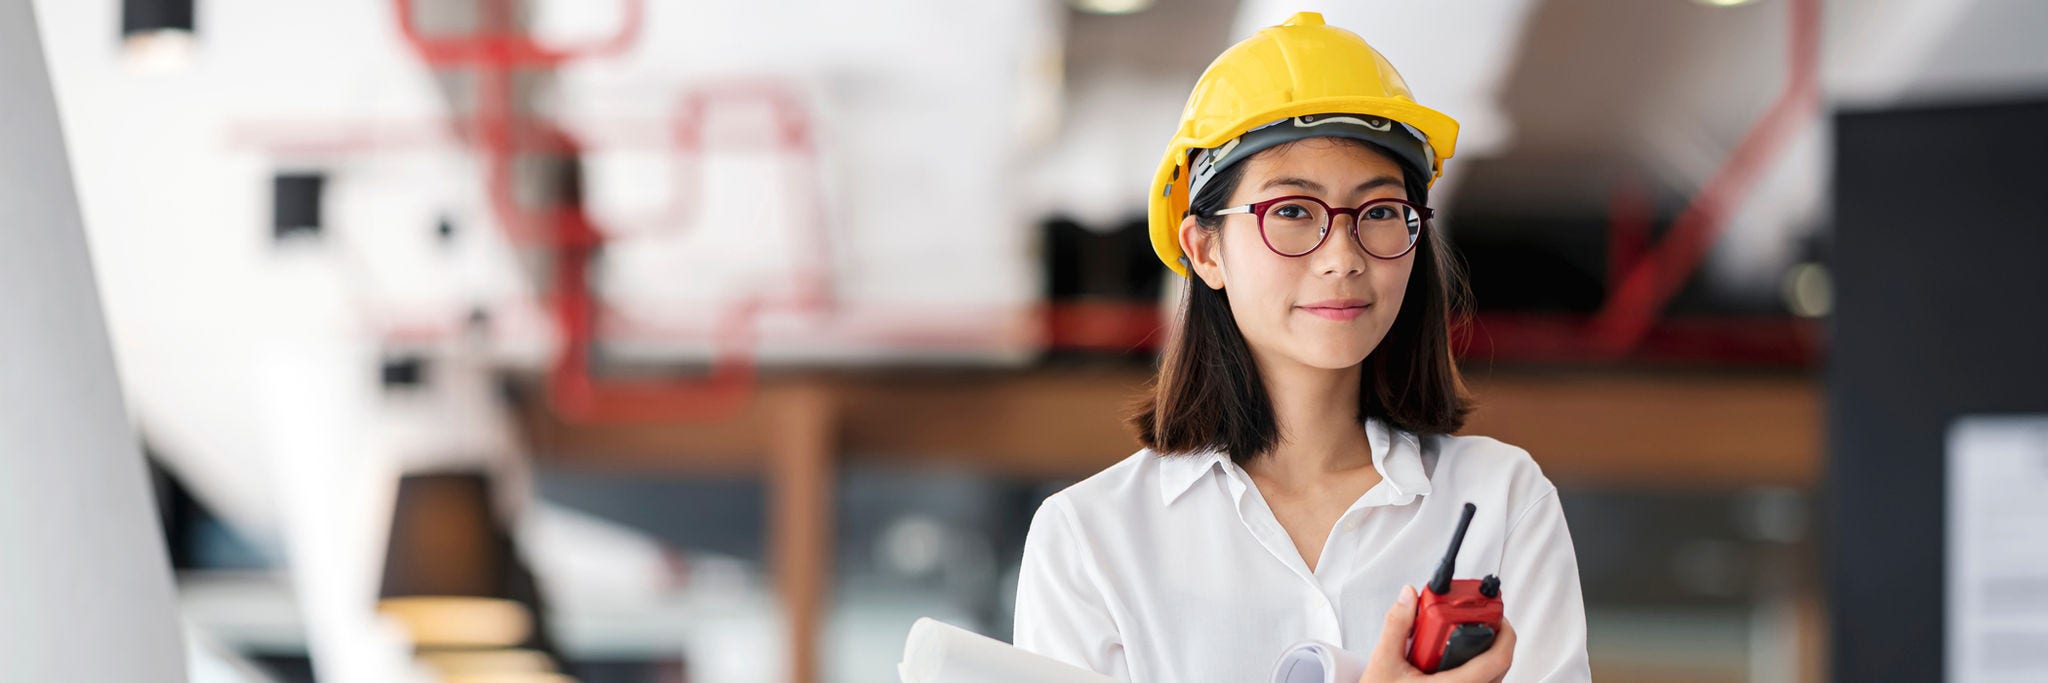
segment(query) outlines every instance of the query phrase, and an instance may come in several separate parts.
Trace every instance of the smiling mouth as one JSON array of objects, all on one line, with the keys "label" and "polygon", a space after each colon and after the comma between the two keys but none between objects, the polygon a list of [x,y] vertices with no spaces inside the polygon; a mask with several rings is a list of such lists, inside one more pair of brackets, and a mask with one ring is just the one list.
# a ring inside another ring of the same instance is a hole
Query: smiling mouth
[{"label": "smiling mouth", "polygon": [[1300,310],[1322,318],[1343,321],[1357,319],[1371,304],[1355,304],[1357,305],[1300,306]]}]

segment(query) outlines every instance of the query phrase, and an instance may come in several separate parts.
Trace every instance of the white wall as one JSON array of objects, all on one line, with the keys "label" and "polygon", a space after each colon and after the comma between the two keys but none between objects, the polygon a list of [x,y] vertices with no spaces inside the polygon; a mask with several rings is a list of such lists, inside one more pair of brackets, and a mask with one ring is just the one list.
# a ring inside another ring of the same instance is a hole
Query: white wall
[{"label": "white wall", "polygon": [[[391,327],[451,327],[475,305],[488,309],[512,361],[536,364],[551,356],[552,337],[532,279],[486,209],[479,159],[446,129],[451,109],[429,70],[404,42],[389,0],[198,2],[196,52],[183,69],[152,73],[130,68],[120,48],[118,0],[37,1],[60,111],[72,135],[71,157],[115,356],[137,423],[209,509],[286,557],[322,680],[391,680],[391,649],[371,614],[392,478],[423,461],[514,449],[478,381],[448,382],[430,394],[393,401],[375,387],[377,357]],[[1036,302],[1031,233],[1007,198],[1027,56],[1059,6],[1022,0],[990,4],[907,0],[884,6],[805,1],[766,7],[650,1],[647,29],[631,52],[560,73],[548,108],[598,144],[616,121],[662,121],[675,97],[692,83],[788,76],[814,101],[837,252],[833,276],[853,311],[832,321],[769,320],[761,335],[765,359],[922,357],[893,347],[892,326],[933,324],[1007,349],[1030,336],[1013,318]],[[762,159],[718,158],[698,229],[614,243],[598,282],[624,305],[685,326],[706,309],[689,298],[787,274],[773,249],[734,269],[734,252],[716,248],[789,228],[754,211],[787,190],[763,179]],[[633,213],[635,198],[666,197],[665,150],[596,145],[587,186],[600,214]],[[300,168],[328,173],[323,237],[306,243],[274,244],[270,235],[271,174]],[[600,33],[615,3],[541,2],[545,31]],[[332,150],[302,145],[368,131],[410,140]],[[460,230],[451,245],[433,240],[432,227],[447,214]],[[693,352],[662,339],[644,346],[670,359]],[[435,368],[472,367],[487,359],[464,357]]]}]

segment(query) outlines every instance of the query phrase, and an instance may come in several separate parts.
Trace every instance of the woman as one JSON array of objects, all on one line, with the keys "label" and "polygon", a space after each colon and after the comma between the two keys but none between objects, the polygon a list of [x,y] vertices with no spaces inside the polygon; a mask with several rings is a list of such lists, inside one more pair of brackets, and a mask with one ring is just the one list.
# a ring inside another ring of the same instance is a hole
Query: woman
[{"label": "woman", "polygon": [[[1322,640],[1371,659],[1363,681],[1576,681],[1589,679],[1578,568],[1555,489],[1524,450],[1483,436],[1453,436],[1471,409],[1451,357],[1448,333],[1461,283],[1442,237],[1428,227],[1427,190],[1452,152],[1458,125],[1446,116],[1415,104],[1394,68],[1359,37],[1304,12],[1225,51],[1198,82],[1153,187],[1150,221],[1155,249],[1170,268],[1189,279],[1182,317],[1152,391],[1131,420],[1145,449],[1044,501],[1028,532],[1017,596],[1015,640],[1020,647],[1133,682],[1263,681],[1283,648],[1306,639]],[[1467,501],[1478,509],[1457,560],[1458,578],[1499,575],[1505,617],[1493,648],[1460,667],[1426,677],[1403,660],[1417,594],[1438,564]]]}]

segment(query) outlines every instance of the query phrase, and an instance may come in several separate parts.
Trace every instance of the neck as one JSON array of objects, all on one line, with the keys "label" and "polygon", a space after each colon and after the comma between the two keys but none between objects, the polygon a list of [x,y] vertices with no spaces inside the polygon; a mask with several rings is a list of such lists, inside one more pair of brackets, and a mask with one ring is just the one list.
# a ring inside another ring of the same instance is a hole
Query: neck
[{"label": "neck", "polygon": [[1283,362],[1259,363],[1262,381],[1269,395],[1280,437],[1270,454],[1253,461],[1250,472],[1290,488],[1312,488],[1319,482],[1332,482],[1331,475],[1358,473],[1359,468],[1372,469],[1371,448],[1359,416],[1359,390],[1362,370],[1359,364],[1338,371]]}]

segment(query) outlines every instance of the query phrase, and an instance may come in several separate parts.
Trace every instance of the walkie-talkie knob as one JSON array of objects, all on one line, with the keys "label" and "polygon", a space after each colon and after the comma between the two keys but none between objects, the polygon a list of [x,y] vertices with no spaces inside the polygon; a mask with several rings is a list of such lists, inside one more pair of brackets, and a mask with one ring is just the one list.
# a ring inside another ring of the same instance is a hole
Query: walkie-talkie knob
[{"label": "walkie-talkie knob", "polygon": [[1500,582],[1498,577],[1494,575],[1487,575],[1482,580],[1479,587],[1479,591],[1482,596],[1489,598],[1497,598],[1500,593]]}]

